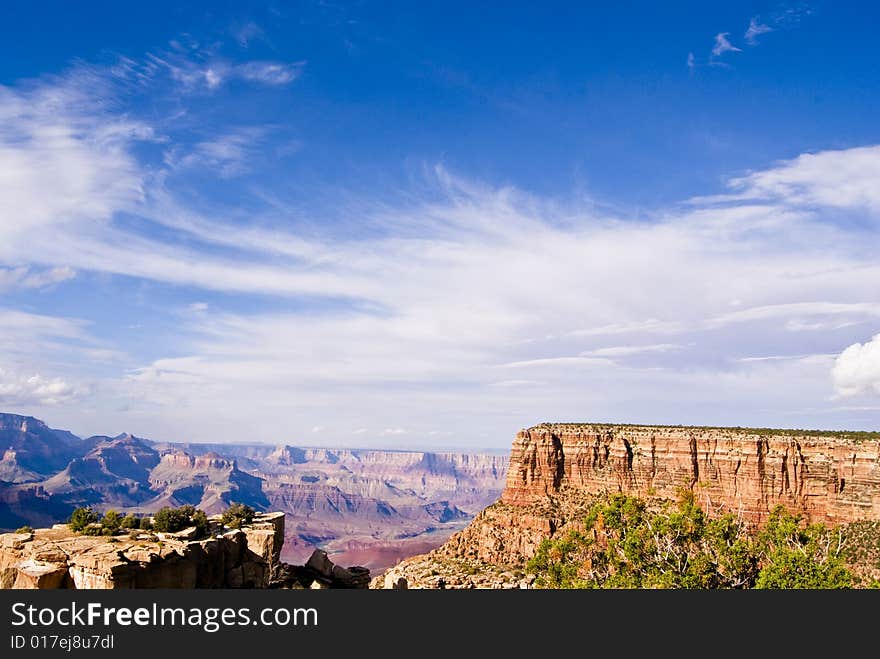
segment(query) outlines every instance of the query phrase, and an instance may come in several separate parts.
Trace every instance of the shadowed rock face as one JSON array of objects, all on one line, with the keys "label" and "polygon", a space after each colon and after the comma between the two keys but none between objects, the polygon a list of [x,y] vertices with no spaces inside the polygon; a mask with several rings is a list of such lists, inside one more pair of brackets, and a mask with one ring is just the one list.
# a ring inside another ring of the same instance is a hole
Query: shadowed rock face
[{"label": "shadowed rock face", "polygon": [[65,468],[69,461],[85,452],[88,447],[77,437],[65,431],[51,429],[43,422],[35,418],[11,414],[0,414],[0,480],[14,483],[36,481]]}]

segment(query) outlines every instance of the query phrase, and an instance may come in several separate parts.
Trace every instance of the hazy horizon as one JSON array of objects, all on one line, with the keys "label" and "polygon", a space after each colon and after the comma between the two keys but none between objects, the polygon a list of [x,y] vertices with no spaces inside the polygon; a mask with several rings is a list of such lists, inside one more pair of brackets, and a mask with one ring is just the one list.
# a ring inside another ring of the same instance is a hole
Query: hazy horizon
[{"label": "hazy horizon", "polygon": [[697,3],[616,7],[423,5],[253,5],[206,9],[161,2],[117,12],[58,3],[51,12],[22,4],[6,8],[0,55],[0,407],[85,436],[119,431],[159,441],[413,450],[507,450],[516,431],[545,421],[880,430],[880,134],[873,32],[880,9],[855,3],[762,3],[720,8]]}]

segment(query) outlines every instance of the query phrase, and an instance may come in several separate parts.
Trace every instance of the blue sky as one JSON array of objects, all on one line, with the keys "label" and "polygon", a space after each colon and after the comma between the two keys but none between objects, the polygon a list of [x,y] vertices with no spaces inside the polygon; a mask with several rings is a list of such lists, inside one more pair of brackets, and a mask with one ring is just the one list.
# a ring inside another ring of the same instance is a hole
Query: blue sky
[{"label": "blue sky", "polygon": [[873,46],[879,10],[856,3],[740,3],[720,9],[701,3],[566,4],[382,3],[152,3],[137,5],[5,2],[0,45],[0,409],[30,413],[83,434],[129,431],[156,439],[408,447],[507,447],[515,429],[548,419],[874,429],[880,425],[880,269],[876,259],[880,213],[879,56]]}]

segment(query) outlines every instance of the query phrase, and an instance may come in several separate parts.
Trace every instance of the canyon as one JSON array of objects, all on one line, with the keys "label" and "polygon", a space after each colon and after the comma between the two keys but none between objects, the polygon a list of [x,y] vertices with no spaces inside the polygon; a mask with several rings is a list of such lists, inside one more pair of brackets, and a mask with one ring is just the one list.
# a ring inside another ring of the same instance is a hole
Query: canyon
[{"label": "canyon", "polygon": [[101,511],[111,508],[121,512],[150,513],[164,506],[194,505],[210,514],[220,513],[232,502],[244,503],[260,511],[277,511],[287,514],[282,559],[294,564],[307,560],[317,547],[326,551],[336,562],[362,565],[377,572],[403,558],[436,548],[500,495],[506,476],[506,454],[306,448],[283,444],[216,444],[156,442],[128,434],[80,438],[66,431],[54,429],[34,417],[0,413],[0,530],[12,530],[21,526],[46,527],[66,520],[75,507],[89,506]]},{"label": "canyon", "polygon": [[[577,527],[587,507],[600,493],[621,492],[647,499],[677,499],[682,490],[693,492],[697,503],[710,515],[731,512],[750,524],[759,525],[776,505],[781,505],[807,521],[833,525],[880,520],[880,433],[586,424],[544,424],[519,431],[513,443],[505,487],[499,501],[480,513],[469,526],[426,555],[406,559],[374,581],[373,587],[474,588],[529,587],[530,581],[523,568],[543,539],[558,537]],[[869,567],[880,576],[880,564]]]}]

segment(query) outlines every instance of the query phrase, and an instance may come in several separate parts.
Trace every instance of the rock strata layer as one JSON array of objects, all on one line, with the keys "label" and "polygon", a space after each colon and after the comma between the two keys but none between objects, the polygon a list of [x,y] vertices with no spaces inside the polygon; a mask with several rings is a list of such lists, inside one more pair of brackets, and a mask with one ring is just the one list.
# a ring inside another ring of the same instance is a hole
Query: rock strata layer
[{"label": "rock strata layer", "polygon": [[641,497],[654,496],[675,498],[681,488],[694,490],[702,507],[711,513],[722,511],[734,512],[753,522],[761,522],[776,505],[782,505],[814,522],[839,523],[880,518],[880,440],[868,434],[843,434],[706,428],[559,424],[540,426],[519,432],[513,444],[503,502],[515,505],[531,504],[558,493],[563,486],[592,493],[621,491]]}]

